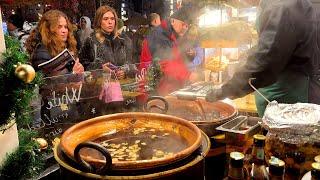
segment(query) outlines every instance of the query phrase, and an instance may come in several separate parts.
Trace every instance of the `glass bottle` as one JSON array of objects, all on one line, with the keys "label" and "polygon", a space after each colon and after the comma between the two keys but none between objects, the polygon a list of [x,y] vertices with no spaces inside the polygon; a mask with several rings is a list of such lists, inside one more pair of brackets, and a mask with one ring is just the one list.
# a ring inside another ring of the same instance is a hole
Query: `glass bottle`
[{"label": "glass bottle", "polygon": [[314,158],[315,162],[316,162],[320,163],[320,155],[319,155]]},{"label": "glass bottle", "polygon": [[312,163],[311,180],[320,180],[320,162],[316,162]]},{"label": "glass bottle", "polygon": [[269,161],[269,179],[272,180],[284,180],[285,168],[285,162],[275,157],[271,157],[271,159]]},{"label": "glass bottle", "polygon": [[244,154],[243,154],[239,152],[231,152],[230,155],[230,161],[229,165],[228,176],[223,180],[245,180],[247,176],[246,175],[245,171],[243,167],[244,163]]},{"label": "glass bottle", "polygon": [[267,170],[266,171],[265,160],[264,147],[266,138],[265,136],[260,134],[257,134],[253,136],[254,140],[254,143],[252,151],[252,169],[250,174],[251,178],[251,179],[258,180],[268,180],[269,178]]},{"label": "glass bottle", "polygon": [[315,162],[310,166],[312,166],[312,170],[308,172],[303,176],[301,180],[320,180],[320,162]]}]

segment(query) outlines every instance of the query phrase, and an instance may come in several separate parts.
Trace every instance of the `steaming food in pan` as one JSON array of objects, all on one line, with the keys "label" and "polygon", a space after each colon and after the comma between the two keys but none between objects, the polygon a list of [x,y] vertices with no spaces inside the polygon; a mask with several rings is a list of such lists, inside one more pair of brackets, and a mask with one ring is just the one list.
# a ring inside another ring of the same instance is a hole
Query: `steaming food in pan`
[{"label": "steaming food in pan", "polygon": [[[122,130],[116,132],[111,135],[105,135],[91,141],[98,143],[107,148],[112,158],[112,162],[119,161],[127,161],[148,160],[162,158],[166,158],[173,155],[182,150],[188,147],[188,141],[182,137],[175,133],[164,129],[160,127],[159,129],[149,128],[141,127],[143,128],[133,128]],[[85,156],[95,156],[100,159],[98,152],[94,152],[96,151],[89,149],[82,150],[81,154]]]},{"label": "steaming food in pan", "polygon": [[[204,121],[208,122],[209,121],[218,121],[222,120],[227,119],[234,116],[236,114],[236,110],[231,106],[222,102],[218,102],[210,103],[203,100],[190,101],[178,99],[174,97],[170,96],[165,97],[165,98],[168,103],[168,111],[165,113],[167,114],[179,117],[186,119],[190,121],[199,122]],[[153,100],[148,103],[148,106],[163,106],[161,101],[157,100]],[[154,108],[150,111],[156,113],[161,113],[160,109]]]},{"label": "steaming food in pan", "polygon": [[[187,157],[199,147],[201,142],[201,131],[193,124],[177,117],[159,114],[147,113],[122,113],[99,117],[79,123],[68,129],[61,137],[61,146],[66,155],[74,159],[75,155],[75,149],[85,142],[95,142],[105,147],[111,156],[113,169],[143,169],[163,165],[180,160]],[[76,157],[80,155],[83,160],[98,167],[102,166],[107,162],[105,156],[94,148],[86,146],[81,148],[79,153]]]}]

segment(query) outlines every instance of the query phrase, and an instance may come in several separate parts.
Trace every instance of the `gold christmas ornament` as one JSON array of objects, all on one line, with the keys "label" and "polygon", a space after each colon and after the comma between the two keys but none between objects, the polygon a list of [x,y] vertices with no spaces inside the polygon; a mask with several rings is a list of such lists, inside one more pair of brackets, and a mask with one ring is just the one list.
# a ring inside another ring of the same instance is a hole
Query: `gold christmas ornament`
[{"label": "gold christmas ornament", "polygon": [[43,138],[36,138],[35,141],[40,145],[40,149],[43,150],[47,149],[48,145],[47,141]]},{"label": "gold christmas ornament", "polygon": [[16,70],[15,68],[15,75],[20,79],[26,83],[31,83],[34,79],[36,74],[34,69],[31,65],[18,63],[19,64],[15,66]]}]

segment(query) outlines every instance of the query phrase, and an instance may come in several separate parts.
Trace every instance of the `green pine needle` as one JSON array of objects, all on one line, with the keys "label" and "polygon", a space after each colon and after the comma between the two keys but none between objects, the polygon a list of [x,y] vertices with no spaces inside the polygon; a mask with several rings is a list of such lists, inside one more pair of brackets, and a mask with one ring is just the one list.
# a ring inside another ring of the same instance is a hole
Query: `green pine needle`
[{"label": "green pine needle", "polygon": [[0,172],[0,179],[26,179],[34,177],[40,174],[40,172],[44,169],[44,165],[45,159],[43,153],[38,152],[39,144],[32,139],[38,136],[36,132],[22,129],[19,129],[19,146],[17,150],[13,153],[8,156],[5,162],[3,167],[1,167]]},{"label": "green pine needle", "polygon": [[152,62],[151,67],[150,66],[147,73],[148,85],[151,91],[155,92],[159,84],[160,80],[163,75],[163,72],[161,70],[159,62],[158,62],[159,60],[155,58]]},{"label": "green pine needle", "polygon": [[29,105],[31,100],[34,95],[34,90],[36,86],[42,84],[42,75],[37,72],[35,80],[31,83],[27,84],[22,81],[15,76],[15,69],[14,65],[16,65],[19,63],[26,64],[29,58],[27,54],[21,51],[20,45],[19,41],[8,36],[5,36],[5,42],[7,47],[6,52],[2,54],[3,56],[3,61],[0,65],[0,110],[0,126],[5,124],[9,122],[9,117],[15,114],[15,118],[18,125],[20,127],[29,123],[33,120],[30,118],[30,109]]},{"label": "green pine needle", "polygon": [[26,179],[34,177],[40,173],[43,169],[45,160],[44,161],[43,153],[38,152],[39,146],[33,139],[37,134],[33,131],[25,130],[20,128],[34,120],[31,117],[30,101],[35,95],[35,88],[43,83],[43,77],[41,73],[36,73],[36,77],[31,84],[27,84],[16,77],[15,72],[15,67],[13,67],[19,63],[26,64],[29,58],[27,54],[21,51],[20,44],[18,40],[5,36],[6,52],[2,54],[2,61],[0,65],[0,126],[8,123],[13,115],[19,128],[19,146],[15,152],[9,155],[0,170],[0,179]]}]

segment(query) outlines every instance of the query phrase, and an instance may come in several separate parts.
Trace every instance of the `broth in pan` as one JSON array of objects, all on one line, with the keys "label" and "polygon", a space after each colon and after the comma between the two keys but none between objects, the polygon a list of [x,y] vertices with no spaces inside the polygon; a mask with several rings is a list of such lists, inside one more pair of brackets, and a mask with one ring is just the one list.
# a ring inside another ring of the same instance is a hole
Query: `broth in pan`
[{"label": "broth in pan", "polygon": [[[133,128],[129,129],[121,130],[111,135],[106,135],[93,140],[95,142],[100,144],[106,148],[110,154],[113,161],[127,161],[148,160],[152,159],[165,158],[169,156],[172,156],[188,147],[188,141],[174,132],[162,129],[142,128]],[[88,148],[84,148],[81,152],[82,155],[87,156],[91,156],[95,158],[103,159],[103,157],[96,151]]]}]

